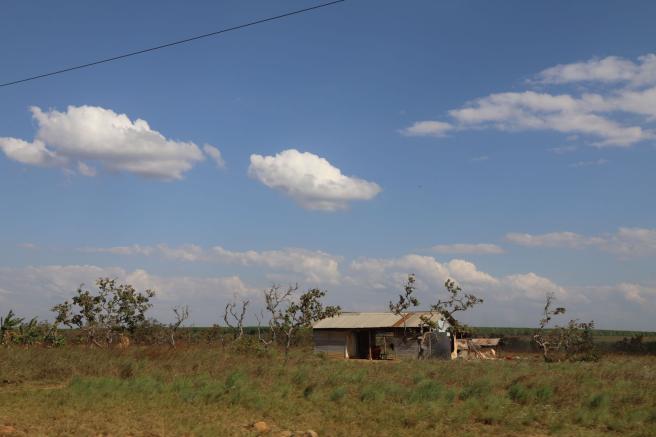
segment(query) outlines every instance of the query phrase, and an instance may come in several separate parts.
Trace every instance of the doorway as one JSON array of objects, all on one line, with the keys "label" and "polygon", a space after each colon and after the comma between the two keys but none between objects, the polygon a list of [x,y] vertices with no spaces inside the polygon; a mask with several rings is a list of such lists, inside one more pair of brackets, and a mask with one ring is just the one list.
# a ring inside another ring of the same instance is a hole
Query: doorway
[{"label": "doorway", "polygon": [[358,331],[355,333],[356,339],[356,357],[361,359],[365,359],[369,358],[370,336],[368,331]]}]

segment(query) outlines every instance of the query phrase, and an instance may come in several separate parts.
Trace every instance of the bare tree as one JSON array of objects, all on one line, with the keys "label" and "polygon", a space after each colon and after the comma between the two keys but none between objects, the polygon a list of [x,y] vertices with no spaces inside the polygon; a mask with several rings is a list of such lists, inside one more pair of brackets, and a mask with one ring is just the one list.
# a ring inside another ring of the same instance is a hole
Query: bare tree
[{"label": "bare tree", "polygon": [[255,313],[255,317],[258,323],[257,327],[258,337],[259,341],[263,344],[265,350],[268,350],[268,347],[275,341],[275,337],[270,327],[269,328],[269,335],[267,336],[262,334],[262,321],[264,318],[264,314],[262,310],[259,315]]},{"label": "bare tree", "polygon": [[[242,339],[244,334],[244,320],[249,302],[249,300],[242,300],[240,303],[242,308],[238,311],[236,311],[238,305],[236,301],[230,302],[226,304],[223,317],[227,327],[233,331],[233,339],[238,340]],[[234,321],[234,325],[230,322],[230,318]]]},{"label": "bare tree", "polygon": [[172,348],[176,348],[176,336],[177,332],[180,327],[189,317],[189,308],[186,304],[185,306],[177,306],[172,309],[175,316],[175,321],[169,325],[169,341]]},{"label": "bare tree", "polygon": [[269,323],[269,329],[272,343],[275,343],[278,337],[279,323],[278,321],[282,314],[281,307],[286,304],[298,289],[298,283],[291,287],[291,285],[284,291],[282,291],[280,285],[273,284],[270,288],[264,291],[265,303],[265,307],[270,316]]}]

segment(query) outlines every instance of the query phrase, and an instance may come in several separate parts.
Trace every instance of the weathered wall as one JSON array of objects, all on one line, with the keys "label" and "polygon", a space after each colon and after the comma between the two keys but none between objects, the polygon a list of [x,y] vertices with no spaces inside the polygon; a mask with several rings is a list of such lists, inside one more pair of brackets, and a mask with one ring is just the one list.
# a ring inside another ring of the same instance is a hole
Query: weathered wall
[{"label": "weathered wall", "polygon": [[396,334],[388,339],[394,346],[394,354],[397,358],[402,359],[417,359],[419,352],[419,346],[416,340],[412,339],[408,339],[404,341],[402,333],[394,333]]},{"label": "weathered wall", "polygon": [[427,339],[425,348],[427,349],[426,353],[433,359],[451,359],[451,338],[444,333],[439,333],[435,332],[428,336]]},{"label": "weathered wall", "polygon": [[314,348],[315,353],[321,352],[331,356],[345,358],[346,354],[347,332],[326,330],[313,330]]}]

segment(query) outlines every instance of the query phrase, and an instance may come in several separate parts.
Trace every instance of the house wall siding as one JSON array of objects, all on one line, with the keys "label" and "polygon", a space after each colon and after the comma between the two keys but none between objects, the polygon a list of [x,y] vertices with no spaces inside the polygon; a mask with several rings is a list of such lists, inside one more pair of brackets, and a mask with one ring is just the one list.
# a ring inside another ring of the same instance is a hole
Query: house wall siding
[{"label": "house wall siding", "polygon": [[347,339],[348,332],[325,330],[313,330],[314,348],[315,353],[321,352],[331,356],[343,358],[347,357],[346,353]]}]

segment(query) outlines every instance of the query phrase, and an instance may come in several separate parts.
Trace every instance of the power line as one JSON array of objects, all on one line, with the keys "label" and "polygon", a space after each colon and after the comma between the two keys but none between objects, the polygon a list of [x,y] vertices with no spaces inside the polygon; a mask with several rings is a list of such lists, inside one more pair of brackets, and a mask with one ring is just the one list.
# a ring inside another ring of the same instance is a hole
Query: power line
[{"label": "power line", "polygon": [[293,11],[279,15],[257,20],[243,24],[209,33],[204,34],[153,47],[124,54],[117,56],[59,70],[22,79],[0,84],[0,87],[5,87],[42,78],[72,71],[118,60],[137,55],[177,45],[186,43],[200,39],[214,36],[232,31],[241,29],[259,24],[284,18],[303,13],[322,8],[346,1],[347,0],[337,0],[325,3],[306,8]]}]

